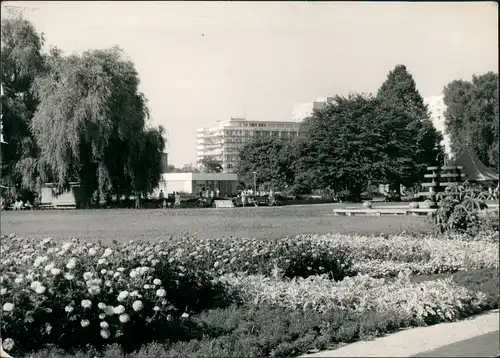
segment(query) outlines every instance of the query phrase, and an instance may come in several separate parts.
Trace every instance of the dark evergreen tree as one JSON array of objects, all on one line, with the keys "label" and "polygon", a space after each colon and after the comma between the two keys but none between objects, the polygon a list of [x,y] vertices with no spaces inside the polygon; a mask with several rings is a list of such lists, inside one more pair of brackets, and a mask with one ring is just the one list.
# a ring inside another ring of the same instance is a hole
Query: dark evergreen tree
[{"label": "dark evergreen tree", "polygon": [[[404,65],[397,65],[388,75],[386,80],[379,89],[376,97],[388,106],[392,107],[408,115],[412,120],[408,126],[408,130],[415,134],[417,141],[415,151],[416,149],[417,170],[412,173],[408,172],[402,179],[408,183],[422,181],[427,166],[434,165],[438,162],[442,163],[444,159],[444,149],[441,143],[443,139],[442,134],[436,130],[430,119],[430,115],[422,97],[416,88],[416,84],[412,76]],[[398,191],[400,182],[396,177],[390,184]]]}]

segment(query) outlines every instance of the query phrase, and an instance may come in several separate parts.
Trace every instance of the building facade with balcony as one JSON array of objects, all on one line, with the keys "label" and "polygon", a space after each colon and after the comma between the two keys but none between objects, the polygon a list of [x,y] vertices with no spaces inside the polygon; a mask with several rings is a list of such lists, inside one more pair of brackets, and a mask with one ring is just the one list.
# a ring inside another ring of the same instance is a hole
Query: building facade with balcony
[{"label": "building facade with balcony", "polygon": [[442,144],[444,145],[446,153],[450,153],[450,139],[448,134],[446,134],[445,118],[444,114],[446,109],[446,105],[444,103],[444,95],[434,96],[424,98],[424,102],[428,107],[430,114],[430,118],[436,130],[440,131],[443,136]]},{"label": "building facade with balcony", "polygon": [[224,173],[234,173],[239,157],[239,151],[254,138],[265,137],[296,138],[299,135],[300,123],[296,122],[262,121],[250,121],[243,118],[231,118],[228,120],[219,122],[218,126],[207,128],[197,128],[197,160],[199,161],[205,157],[210,157],[223,163],[222,164]]}]

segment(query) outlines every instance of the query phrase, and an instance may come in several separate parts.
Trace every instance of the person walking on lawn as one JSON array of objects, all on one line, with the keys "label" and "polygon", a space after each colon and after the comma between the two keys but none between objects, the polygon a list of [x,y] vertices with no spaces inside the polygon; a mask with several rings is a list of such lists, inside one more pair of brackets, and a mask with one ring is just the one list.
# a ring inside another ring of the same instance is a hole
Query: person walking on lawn
[{"label": "person walking on lawn", "polygon": [[246,206],[247,202],[247,195],[245,191],[242,191],[241,195],[242,205],[244,207]]},{"label": "person walking on lawn", "polygon": [[175,192],[174,191],[174,196],[175,200],[174,207],[176,208],[180,207],[180,200],[181,202],[180,194]]},{"label": "person walking on lawn", "polygon": [[274,193],[272,189],[269,192],[269,205],[274,207],[275,203]]},{"label": "person walking on lawn", "polygon": [[163,190],[160,190],[159,195],[160,205],[161,203],[163,209],[164,208],[166,207],[166,203]]}]

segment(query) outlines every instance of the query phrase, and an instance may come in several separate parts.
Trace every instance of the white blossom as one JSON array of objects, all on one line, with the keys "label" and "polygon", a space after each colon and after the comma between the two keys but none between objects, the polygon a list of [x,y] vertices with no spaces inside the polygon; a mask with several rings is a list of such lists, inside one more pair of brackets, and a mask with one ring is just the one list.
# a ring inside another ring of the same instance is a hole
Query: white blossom
[{"label": "white blossom", "polygon": [[121,314],[119,317],[120,322],[125,323],[129,322],[130,320],[130,316],[127,314]]},{"label": "white blossom", "polygon": [[125,300],[129,297],[129,292],[125,290],[126,291],[121,291],[118,296],[117,299],[120,303],[121,302]]},{"label": "white blossom", "polygon": [[14,308],[14,304],[10,302],[6,302],[6,304],[5,302],[2,308],[4,312],[11,312]]},{"label": "white blossom", "polygon": [[161,298],[166,296],[166,291],[162,288],[161,288],[156,291],[156,295]]},{"label": "white blossom", "polygon": [[119,315],[124,313],[125,311],[125,307],[123,305],[119,305],[115,307],[114,308],[114,313]]},{"label": "white blossom", "polygon": [[81,319],[81,323],[80,321],[82,327],[86,327],[90,325],[90,324],[89,320],[85,319],[83,319],[82,321]]},{"label": "white blossom", "polygon": [[133,302],[132,306],[134,310],[135,311],[137,312],[141,311],[144,307],[144,306],[142,302],[143,301],[137,300]]}]

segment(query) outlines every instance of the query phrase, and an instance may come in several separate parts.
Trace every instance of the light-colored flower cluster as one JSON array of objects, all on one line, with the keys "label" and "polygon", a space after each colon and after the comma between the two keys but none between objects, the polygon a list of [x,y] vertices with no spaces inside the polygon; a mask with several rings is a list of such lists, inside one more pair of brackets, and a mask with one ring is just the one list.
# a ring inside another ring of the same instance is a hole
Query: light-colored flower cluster
[{"label": "light-colored flower cluster", "polygon": [[364,275],[346,278],[338,283],[321,276],[312,276],[306,279],[300,278],[286,280],[271,278],[260,275],[237,275],[233,274],[222,276],[220,280],[240,290],[243,294],[244,299],[255,304],[273,304],[292,309],[309,309],[321,311],[326,311],[335,307],[352,311],[379,310],[377,311],[398,310],[412,314],[416,320],[424,320],[430,317],[437,316],[440,321],[450,321],[461,317],[471,310],[480,310],[482,306],[486,304],[486,296],[480,292],[472,292],[456,284],[449,279],[412,283],[409,279],[409,273],[400,273],[397,279],[391,282],[387,282],[383,279],[377,279]]},{"label": "light-colored flower cluster", "polygon": [[174,267],[167,271],[154,269],[164,258],[152,250],[124,250],[120,247],[107,247],[94,243],[77,242],[59,243],[49,240],[37,241],[18,238],[10,238],[2,246],[2,256],[9,259],[2,261],[2,271],[0,276],[2,299],[2,332],[8,332],[9,336],[18,341],[23,331],[16,332],[16,327],[22,327],[19,323],[38,326],[47,342],[52,342],[51,332],[57,327],[57,332],[83,330],[82,335],[88,336],[97,335],[102,339],[109,340],[119,337],[123,334],[125,326],[133,320],[145,324],[155,324],[160,320],[166,320],[167,316],[181,316],[184,312],[178,312],[169,298],[169,293],[177,288],[171,285],[164,286],[163,281],[172,281],[172,276],[182,272]]},{"label": "light-colored flower cluster", "polygon": [[276,265],[283,269],[292,261],[305,256],[310,261],[310,265],[318,274],[327,273],[326,267],[313,267],[341,259],[341,263],[350,266],[351,271],[369,274],[373,273],[374,277],[383,277],[387,275],[396,275],[399,271],[408,269],[416,274],[423,273],[453,272],[461,270],[484,268],[498,268],[499,256],[497,233],[488,233],[475,240],[469,240],[465,235],[449,237],[426,236],[417,238],[406,235],[381,236],[377,237],[342,235],[338,234],[302,235],[292,238],[273,240],[263,240],[239,238],[210,239],[202,240],[192,239],[174,242],[168,248],[170,261],[184,264],[191,263],[218,276],[222,274],[242,272],[250,274],[262,274],[269,276]]}]

